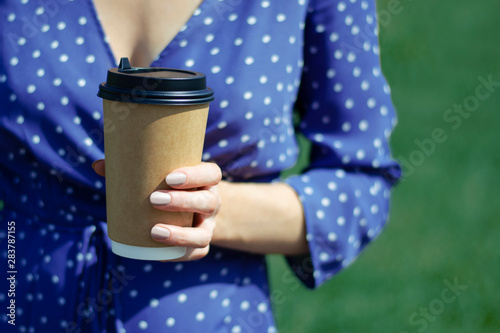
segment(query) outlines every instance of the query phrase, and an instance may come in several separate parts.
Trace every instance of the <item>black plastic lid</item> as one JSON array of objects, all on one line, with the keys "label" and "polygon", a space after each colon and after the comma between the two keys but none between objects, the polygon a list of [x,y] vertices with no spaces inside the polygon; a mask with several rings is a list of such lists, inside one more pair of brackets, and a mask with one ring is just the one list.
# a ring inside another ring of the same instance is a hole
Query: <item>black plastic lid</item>
[{"label": "black plastic lid", "polygon": [[154,67],[147,68],[131,67],[128,58],[122,58],[118,68],[113,68],[108,71],[106,82],[100,84],[97,96],[104,99],[129,103],[151,104],[164,105],[187,105],[202,104],[210,102],[214,100],[212,89],[206,87],[206,78],[204,74],[197,72],[184,70]]}]

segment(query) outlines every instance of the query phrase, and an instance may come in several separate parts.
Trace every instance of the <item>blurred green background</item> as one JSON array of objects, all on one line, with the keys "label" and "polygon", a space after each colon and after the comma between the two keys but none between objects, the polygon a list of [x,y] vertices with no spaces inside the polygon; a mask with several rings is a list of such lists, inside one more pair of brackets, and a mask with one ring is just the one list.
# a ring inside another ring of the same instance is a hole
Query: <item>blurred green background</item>
[{"label": "blurred green background", "polygon": [[[500,131],[500,86],[494,92],[460,120],[444,121],[445,112],[456,104],[473,103],[480,76],[500,83],[500,0],[471,1],[461,0],[401,0],[401,12],[390,14],[390,0],[378,0],[378,11],[388,10],[380,29],[381,52],[383,71],[391,86],[393,99],[400,121],[391,139],[394,158],[414,161],[403,182],[393,192],[392,214],[384,233],[365,251],[355,263],[318,289],[311,291],[287,280],[287,267],[282,256],[268,256],[272,290],[280,298],[273,304],[279,329],[281,333],[330,332],[439,332],[500,333],[500,211],[499,207],[500,169],[499,135]],[[447,140],[436,144],[435,151],[427,156],[415,151],[422,151],[414,141],[430,139],[435,128],[442,128]],[[448,303],[442,302],[442,291],[446,288],[445,279],[453,284],[456,278],[459,285],[467,286],[456,299]],[[427,320],[420,312],[430,308]]]}]

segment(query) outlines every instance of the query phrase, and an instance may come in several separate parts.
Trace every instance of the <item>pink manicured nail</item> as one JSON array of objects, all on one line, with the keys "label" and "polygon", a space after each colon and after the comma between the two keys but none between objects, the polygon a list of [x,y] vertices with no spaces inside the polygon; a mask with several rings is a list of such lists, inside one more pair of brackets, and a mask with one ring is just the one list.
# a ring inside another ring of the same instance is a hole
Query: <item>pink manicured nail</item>
[{"label": "pink manicured nail", "polygon": [[178,172],[177,172],[167,175],[166,179],[166,183],[169,185],[181,185],[186,182],[187,178],[186,174]]},{"label": "pink manicured nail", "polygon": [[168,239],[170,235],[170,231],[167,229],[162,227],[156,226],[152,228],[151,232],[151,236],[153,239],[160,240],[164,240]]},{"label": "pink manicured nail", "polygon": [[153,192],[150,196],[150,200],[151,204],[156,205],[166,205],[170,203],[171,201],[171,197],[168,193],[162,192]]}]

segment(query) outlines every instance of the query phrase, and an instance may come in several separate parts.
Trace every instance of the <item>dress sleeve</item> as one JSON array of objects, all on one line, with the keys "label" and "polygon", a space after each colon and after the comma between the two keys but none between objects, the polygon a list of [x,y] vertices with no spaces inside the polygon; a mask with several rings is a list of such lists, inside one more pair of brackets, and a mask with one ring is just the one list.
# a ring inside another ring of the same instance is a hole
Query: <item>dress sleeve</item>
[{"label": "dress sleeve", "polygon": [[299,94],[296,105],[301,114],[300,131],[312,144],[309,168],[302,174],[290,177],[285,180],[298,194],[304,209],[310,253],[307,257],[287,257],[292,269],[305,285],[314,288],[353,262],[367,244],[380,233],[388,217],[390,193],[390,188],[400,176],[400,168],[391,158],[388,140],[396,119],[390,96],[390,90],[381,72],[378,45],[375,1],[312,0],[310,4],[304,31],[304,66]]}]

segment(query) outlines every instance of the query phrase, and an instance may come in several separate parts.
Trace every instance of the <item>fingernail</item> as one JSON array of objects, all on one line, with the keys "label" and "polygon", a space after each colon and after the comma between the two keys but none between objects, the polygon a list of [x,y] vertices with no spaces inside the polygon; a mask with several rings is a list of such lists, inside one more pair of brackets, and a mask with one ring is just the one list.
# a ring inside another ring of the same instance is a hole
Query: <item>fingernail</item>
[{"label": "fingernail", "polygon": [[151,237],[154,239],[160,240],[164,240],[168,239],[170,235],[170,231],[167,229],[162,227],[156,226],[154,226],[151,231]]},{"label": "fingernail", "polygon": [[181,185],[186,182],[187,178],[187,176],[183,173],[177,172],[173,172],[175,173],[170,173],[166,178],[166,183],[169,185]]},{"label": "fingernail", "polygon": [[150,196],[150,200],[151,204],[156,205],[166,205],[170,203],[171,201],[171,197],[168,193],[162,192],[153,192]]},{"label": "fingernail", "polygon": [[92,168],[95,169],[95,164],[98,162],[103,161],[103,159],[99,159],[95,161],[92,163]]}]

